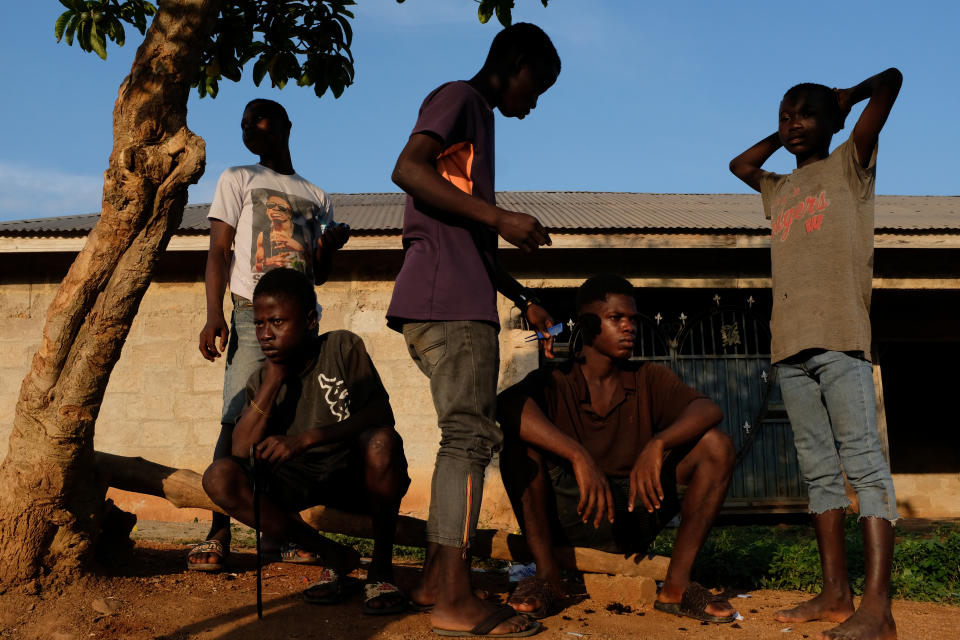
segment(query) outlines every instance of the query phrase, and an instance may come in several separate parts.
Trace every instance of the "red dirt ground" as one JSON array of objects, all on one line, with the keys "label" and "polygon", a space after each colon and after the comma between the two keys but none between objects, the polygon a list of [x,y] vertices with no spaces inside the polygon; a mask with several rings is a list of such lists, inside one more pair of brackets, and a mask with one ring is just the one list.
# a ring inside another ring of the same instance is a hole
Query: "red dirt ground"
[{"label": "red dirt ground", "polygon": [[[161,640],[238,640],[267,638],[372,640],[389,638],[434,639],[427,614],[412,613],[381,617],[363,616],[358,593],[336,607],[304,604],[299,593],[319,569],[275,562],[264,567],[264,619],[256,620],[254,554],[245,550],[233,553],[230,570],[216,575],[183,571],[186,546],[139,540],[130,559],[110,572],[52,593],[30,594],[22,589],[0,594],[0,639],[78,640],[115,638]],[[749,599],[732,598],[745,618],[735,625],[703,625],[695,620],[676,618],[650,609],[617,614],[606,609],[615,602],[608,596],[570,598],[564,610],[544,621],[546,629],[538,638],[571,640],[619,638],[692,640],[698,638],[752,640],[761,638],[812,639],[816,632],[829,627],[828,623],[810,623],[790,628],[772,619],[772,612],[806,596],[791,592],[753,591]],[[902,640],[954,640],[960,628],[960,607],[897,600],[893,606]],[[488,590],[493,598],[504,600],[510,586],[504,573],[477,573],[477,583]],[[398,566],[398,580],[403,587],[414,584],[419,573],[417,566]],[[112,606],[117,607],[113,613],[102,613]]]}]

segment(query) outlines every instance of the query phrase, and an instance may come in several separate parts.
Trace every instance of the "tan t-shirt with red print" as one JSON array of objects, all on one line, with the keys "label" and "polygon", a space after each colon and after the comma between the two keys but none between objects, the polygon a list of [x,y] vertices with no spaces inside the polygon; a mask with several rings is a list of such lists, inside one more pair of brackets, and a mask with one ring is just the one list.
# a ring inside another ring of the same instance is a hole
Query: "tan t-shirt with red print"
[{"label": "tan t-shirt with red print", "polygon": [[849,138],[824,159],[797,169],[787,176],[765,171],[760,182],[764,213],[771,222],[772,289],[773,295],[771,360],[775,363],[806,349],[817,348],[839,351],[860,351],[869,360],[871,347],[870,307],[873,270],[874,202],[876,148],[866,169],[860,165],[853,140]]},{"label": "tan t-shirt with red print", "polygon": [[866,169],[860,165],[854,140],[848,139],[825,158],[797,169],[787,175],[765,172],[759,181],[764,213],[770,222],[773,271],[773,316],[770,322],[772,336],[771,361],[778,362],[806,349],[828,349],[834,351],[862,351],[865,358],[870,359],[870,296],[873,285],[873,197],[877,157],[876,147]]}]

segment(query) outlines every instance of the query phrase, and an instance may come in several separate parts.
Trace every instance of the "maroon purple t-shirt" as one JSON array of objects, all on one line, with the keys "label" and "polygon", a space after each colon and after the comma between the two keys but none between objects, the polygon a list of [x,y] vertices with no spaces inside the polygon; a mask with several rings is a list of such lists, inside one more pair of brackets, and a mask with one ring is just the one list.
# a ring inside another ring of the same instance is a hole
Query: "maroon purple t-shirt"
[{"label": "maroon purple t-shirt", "polygon": [[[491,275],[496,259],[497,234],[489,227],[427,205],[408,196],[405,205],[403,231],[404,261],[396,280],[391,302],[387,312],[388,325],[399,330],[404,321],[436,321],[475,320],[499,324],[496,303],[496,290]],[[412,134],[424,133],[440,138],[444,149],[437,159],[437,171],[461,190],[494,204],[494,113],[482,95],[464,80],[442,85],[429,94],[422,105]]]}]

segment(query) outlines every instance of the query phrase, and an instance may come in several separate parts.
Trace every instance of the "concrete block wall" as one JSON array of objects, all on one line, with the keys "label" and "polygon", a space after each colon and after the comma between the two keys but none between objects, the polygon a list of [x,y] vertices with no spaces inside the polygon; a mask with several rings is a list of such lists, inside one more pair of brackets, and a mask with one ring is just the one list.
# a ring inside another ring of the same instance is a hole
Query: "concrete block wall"
[{"label": "concrete block wall", "polygon": [[[129,456],[141,456],[154,462],[201,472],[209,462],[219,430],[224,359],[211,364],[201,357],[195,344],[204,320],[204,295],[202,282],[153,282],[145,296],[107,390],[97,424],[95,445],[98,450]],[[347,328],[362,336],[390,395],[410,467],[412,484],[403,505],[404,513],[425,517],[429,500],[429,487],[439,435],[427,380],[410,360],[401,336],[385,326],[384,316],[394,283],[386,278],[375,281],[355,279],[327,283],[317,291],[324,311],[320,330]],[[11,284],[0,281],[0,459],[6,455],[19,387],[39,342],[45,313],[57,287],[54,283]],[[960,517],[960,474],[895,474],[899,509],[904,517]],[[537,365],[536,346],[522,342],[526,332],[515,329],[517,313],[503,297],[498,303],[503,329],[501,333],[501,389],[520,379]],[[482,525],[514,530],[516,526],[495,465],[488,469]],[[122,507],[137,510],[141,518],[192,519],[198,514],[192,510],[175,510],[163,500],[119,493],[115,497]]]}]

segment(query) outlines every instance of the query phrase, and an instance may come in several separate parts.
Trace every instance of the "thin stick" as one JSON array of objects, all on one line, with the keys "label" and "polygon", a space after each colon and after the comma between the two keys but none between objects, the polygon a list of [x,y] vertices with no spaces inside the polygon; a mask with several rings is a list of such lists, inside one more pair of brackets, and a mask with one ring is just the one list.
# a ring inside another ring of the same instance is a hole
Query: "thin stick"
[{"label": "thin stick", "polygon": [[257,459],[255,453],[254,446],[251,446],[251,451],[250,456],[253,469],[253,501],[256,549],[256,598],[258,619],[262,619],[263,615],[262,596],[262,560],[260,522],[260,492],[261,488],[260,471]]}]

